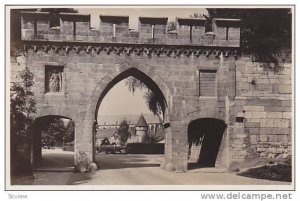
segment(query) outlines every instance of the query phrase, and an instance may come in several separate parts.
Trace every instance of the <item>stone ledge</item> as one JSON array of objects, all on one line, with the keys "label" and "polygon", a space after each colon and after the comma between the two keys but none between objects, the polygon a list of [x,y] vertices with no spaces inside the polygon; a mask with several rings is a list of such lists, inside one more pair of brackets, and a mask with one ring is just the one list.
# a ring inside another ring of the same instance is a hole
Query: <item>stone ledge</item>
[{"label": "stone ledge", "polygon": [[203,46],[180,45],[146,44],[116,43],[89,42],[77,41],[40,41],[22,40],[23,44],[26,51],[38,52],[40,51],[48,53],[48,52],[59,53],[62,51],[67,54],[70,52],[80,54],[84,53],[89,54],[91,53],[96,54],[100,54],[101,51],[109,55],[114,54],[118,55],[123,54],[128,55],[128,56],[132,54],[140,56],[140,55],[151,56],[153,55],[158,56],[166,55],[165,56],[179,57],[182,55],[188,57],[192,55],[198,57],[201,55],[208,57],[211,55],[217,57],[222,53],[228,57],[237,57],[238,53],[238,48],[232,47]]}]

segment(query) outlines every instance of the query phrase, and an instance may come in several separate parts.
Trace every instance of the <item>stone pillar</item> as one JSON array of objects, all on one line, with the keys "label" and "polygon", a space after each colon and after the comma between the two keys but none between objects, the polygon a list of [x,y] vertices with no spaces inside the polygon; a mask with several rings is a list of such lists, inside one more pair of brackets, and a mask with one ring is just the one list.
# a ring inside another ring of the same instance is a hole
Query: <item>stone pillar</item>
[{"label": "stone pillar", "polygon": [[166,169],[168,171],[172,171],[183,172],[187,171],[188,157],[188,152],[187,131],[187,125],[184,124],[179,121],[171,121],[169,127],[169,125],[165,125],[166,129],[165,130],[166,134],[165,141],[165,159],[161,165],[161,167]]},{"label": "stone pillar", "polygon": [[93,120],[74,120],[75,122],[75,152],[74,158],[75,160],[75,167],[76,171],[83,172],[90,171],[90,167],[91,163],[95,162],[94,159],[94,153],[93,149],[94,145],[93,132]]},{"label": "stone pillar", "polygon": [[172,160],[172,143],[171,132],[171,128],[169,123],[165,123],[167,124],[164,124],[165,130],[165,139],[164,156],[164,161],[162,161],[161,166],[162,169],[166,168],[166,164],[170,163]]},{"label": "stone pillar", "polygon": [[175,170],[178,172],[185,172],[187,171],[188,159],[188,128],[187,123],[186,123],[182,121],[175,121],[171,123],[172,127],[172,139],[173,153],[173,157],[172,161],[175,166]]},{"label": "stone pillar", "polygon": [[230,135],[232,132],[232,126],[233,122],[230,121],[230,116],[229,118],[230,112],[230,110],[232,106],[232,102],[230,100],[228,95],[226,96],[225,97],[225,120],[226,128],[223,134],[217,157],[215,166],[218,167],[224,167],[228,169],[229,168],[230,158],[231,158],[229,154],[229,145]]}]

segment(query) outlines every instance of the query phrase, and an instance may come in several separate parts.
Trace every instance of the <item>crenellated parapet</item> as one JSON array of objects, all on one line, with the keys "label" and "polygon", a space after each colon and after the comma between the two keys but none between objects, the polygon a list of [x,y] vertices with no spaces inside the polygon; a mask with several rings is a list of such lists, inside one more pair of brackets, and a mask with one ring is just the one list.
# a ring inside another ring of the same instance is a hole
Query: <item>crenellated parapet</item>
[{"label": "crenellated parapet", "polygon": [[47,12],[21,12],[21,39],[24,41],[44,41],[67,42],[107,43],[130,44],[172,45],[196,46],[234,48],[238,48],[240,44],[240,20],[236,19],[224,19],[218,18],[212,20],[213,31],[207,33],[205,29],[206,19],[202,18],[177,18],[177,26],[175,30],[167,31],[168,18],[148,17],[139,17],[138,30],[129,30],[129,16],[113,16],[99,15],[100,25],[100,29],[92,29],[90,26],[90,15],[67,13],[59,13],[60,22],[60,26],[56,27],[51,27],[51,14]]}]

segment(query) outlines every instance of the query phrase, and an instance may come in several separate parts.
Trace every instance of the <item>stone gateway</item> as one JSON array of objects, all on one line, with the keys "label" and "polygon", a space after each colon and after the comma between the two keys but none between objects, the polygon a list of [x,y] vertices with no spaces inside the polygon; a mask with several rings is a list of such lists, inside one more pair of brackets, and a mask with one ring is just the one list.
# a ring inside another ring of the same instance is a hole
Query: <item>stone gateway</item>
[{"label": "stone gateway", "polygon": [[[206,32],[205,27],[206,19],[190,19],[178,18],[177,30],[167,31],[167,18],[140,17],[137,31],[128,30],[129,16],[99,16],[101,29],[90,29],[90,15],[60,13],[60,27],[50,27],[50,14],[46,12],[21,12],[21,39],[26,54],[25,58],[27,65],[35,76],[33,90],[37,104],[36,118],[53,115],[71,118],[75,124],[75,166],[82,166],[82,161],[94,162],[94,145],[95,125],[100,104],[108,91],[118,82],[130,76],[134,76],[143,82],[155,93],[164,97],[163,124],[165,128],[165,152],[161,167],[171,171],[184,172],[188,170],[188,160],[193,155],[190,150],[193,139],[202,139],[201,153],[196,159],[204,165],[225,167],[229,170],[237,167],[250,166],[256,159],[279,160],[290,156],[292,143],[292,111],[291,62],[288,55],[281,71],[276,74],[267,71],[259,64],[240,54],[240,21],[236,19],[224,19],[218,18],[212,20],[212,32]],[[92,169],[84,166],[83,171]]]}]

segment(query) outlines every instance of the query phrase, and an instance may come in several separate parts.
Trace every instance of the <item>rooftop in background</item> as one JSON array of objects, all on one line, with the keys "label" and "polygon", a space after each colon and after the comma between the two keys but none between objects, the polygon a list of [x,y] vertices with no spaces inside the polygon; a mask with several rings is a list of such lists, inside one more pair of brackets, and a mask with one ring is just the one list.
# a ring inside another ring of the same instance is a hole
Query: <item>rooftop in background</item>
[{"label": "rooftop in background", "polygon": [[[116,122],[118,122],[118,125],[122,120],[126,119],[129,124],[134,125],[136,124],[138,120],[140,115],[138,114],[131,114],[129,115],[107,115],[99,116],[98,119],[98,125],[102,126],[107,125],[105,126],[112,125],[116,125]],[[162,121],[159,117],[150,113],[146,114],[143,114],[143,115],[145,119],[148,124],[152,124],[161,123]]]},{"label": "rooftop in background", "polygon": [[143,115],[141,114],[135,126],[136,127],[148,127],[148,125]]}]

